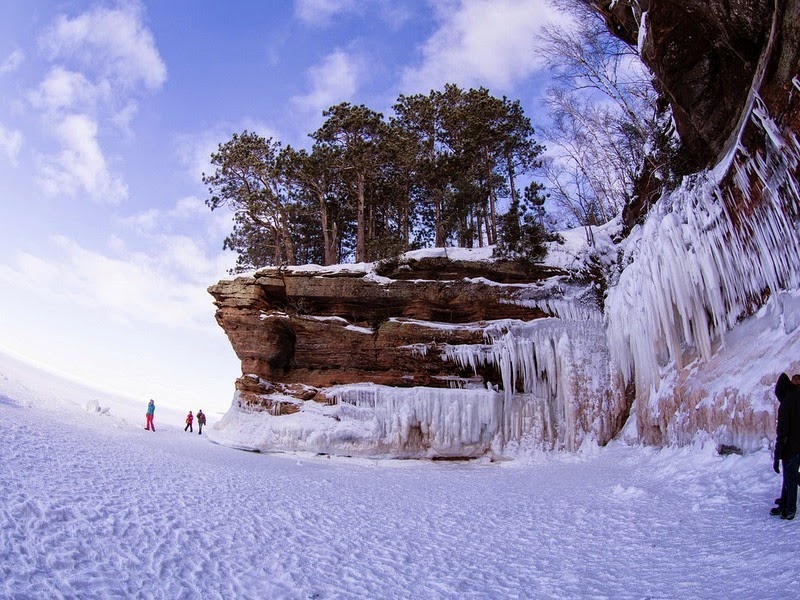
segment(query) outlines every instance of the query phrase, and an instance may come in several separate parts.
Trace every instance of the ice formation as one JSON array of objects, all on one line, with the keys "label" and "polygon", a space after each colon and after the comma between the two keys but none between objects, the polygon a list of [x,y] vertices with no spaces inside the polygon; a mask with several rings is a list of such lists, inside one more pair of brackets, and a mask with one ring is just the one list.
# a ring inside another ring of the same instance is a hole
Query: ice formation
[{"label": "ice formation", "polygon": [[502,413],[502,397],[496,391],[485,389],[398,388],[365,384],[329,388],[329,392],[338,402],[337,418],[352,422],[363,422],[370,433],[368,440],[379,450],[383,448],[387,453],[415,455],[458,456],[484,454],[492,445],[499,430]]},{"label": "ice formation", "polygon": [[519,440],[532,429],[533,421],[537,421],[540,429],[538,438],[549,446],[573,449],[576,445],[576,409],[572,352],[574,346],[570,343],[568,329],[559,319],[542,319],[532,323],[504,322],[494,324],[485,330],[486,344],[446,346],[442,353],[444,359],[453,361],[477,374],[482,366],[489,365],[499,372],[503,400],[499,417],[501,439],[503,443]]},{"label": "ice formation", "polygon": [[[509,447],[575,450],[587,436],[608,437],[611,430],[606,421],[620,400],[613,394],[603,324],[597,321],[571,322],[553,317],[529,322],[506,320],[491,323],[485,330],[486,344],[434,346],[444,360],[454,361],[475,376],[452,379],[456,389],[422,387],[400,388],[367,383],[334,386],[324,390],[331,404],[305,403],[300,413],[270,418],[260,425],[257,443],[260,448],[345,454],[357,456],[430,457],[466,457],[505,453]],[[231,411],[220,425],[220,430],[236,425],[241,415]],[[434,351],[427,345],[408,346],[409,354],[420,355]],[[498,377],[497,381],[485,380],[479,375],[488,366]]]},{"label": "ice formation", "polygon": [[[637,401],[645,402],[657,392],[667,367],[680,369],[693,360],[708,361],[720,346],[724,346],[726,333],[779,292],[799,288],[800,240],[796,219],[800,208],[800,196],[794,174],[800,163],[800,145],[796,137],[784,139],[759,98],[755,98],[752,121],[763,131],[767,144],[763,153],[746,154],[740,145],[733,165],[733,185],[723,189],[710,171],[687,178],[678,189],[660,199],[643,225],[628,238],[624,269],[617,284],[610,289],[605,309],[610,352],[625,379],[636,382]],[[762,200],[753,202],[753,181]]]},{"label": "ice formation", "polygon": [[[552,246],[547,265],[568,273],[521,286],[479,280],[482,284],[514,288],[507,301],[541,310],[546,316],[529,321],[511,320],[465,323],[437,323],[404,318],[389,318],[392,324],[453,331],[482,330],[483,343],[445,344],[434,341],[401,346],[410,360],[438,356],[459,366],[459,376],[445,377],[447,387],[393,387],[364,383],[319,389],[328,404],[292,400],[301,412],[281,416],[257,415],[257,426],[241,421],[242,411],[231,411],[222,422],[253,433],[245,436],[260,449],[301,450],[365,456],[424,457],[506,454],[525,448],[576,450],[588,438],[604,443],[620,432],[627,417],[632,417],[624,431],[647,443],[689,443],[700,434],[742,447],[761,444],[772,424],[771,378],[777,361],[759,361],[751,345],[784,358],[796,354],[800,370],[800,240],[800,190],[796,179],[800,163],[800,142],[795,134],[783,134],[756,93],[749,98],[750,118],[766,142],[765,149],[748,151],[741,142],[742,132],[733,137],[733,147],[716,168],[687,177],[678,188],[662,197],[619,247],[612,240],[620,230],[619,221],[594,230],[591,245],[578,230],[564,233],[564,243]],[[346,324],[346,329],[373,336],[372,328],[352,326],[339,317],[297,317]],[[588,283],[599,271],[610,275],[608,291],[601,306],[602,287]],[[359,265],[368,280],[380,281],[368,265]],[[636,395],[633,411],[630,405],[633,389]]]}]

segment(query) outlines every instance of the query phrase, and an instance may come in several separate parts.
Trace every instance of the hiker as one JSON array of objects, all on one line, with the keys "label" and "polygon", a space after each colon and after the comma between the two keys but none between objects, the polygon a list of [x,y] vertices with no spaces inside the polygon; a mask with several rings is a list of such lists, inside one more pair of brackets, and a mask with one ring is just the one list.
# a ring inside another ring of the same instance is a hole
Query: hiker
[{"label": "hiker", "polygon": [[146,416],[146,424],[145,429],[155,431],[154,422],[153,423],[155,407],[154,400],[150,399],[147,407]]},{"label": "hiker", "polygon": [[206,417],[202,410],[201,408],[196,415],[199,431],[199,435],[203,434],[202,433],[202,429],[206,422]]},{"label": "hiker", "polygon": [[184,430],[185,431],[193,432],[192,426],[194,417],[193,416],[192,411],[189,411],[189,412],[186,418],[186,426]]},{"label": "hiker", "polygon": [[781,474],[781,461],[783,465],[783,478],[781,494],[778,505],[770,511],[772,515],[780,515],[781,519],[791,520],[795,518],[797,505],[798,470],[800,466],[800,389],[793,385],[786,373],[781,373],[775,387],[775,394],[779,402],[777,421],[773,468],[775,472]]}]

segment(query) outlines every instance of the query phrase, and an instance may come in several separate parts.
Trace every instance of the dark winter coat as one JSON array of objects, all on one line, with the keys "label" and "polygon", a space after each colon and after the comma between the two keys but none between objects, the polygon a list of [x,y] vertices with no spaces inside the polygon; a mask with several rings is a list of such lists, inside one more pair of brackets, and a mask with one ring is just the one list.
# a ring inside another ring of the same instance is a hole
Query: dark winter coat
[{"label": "dark winter coat", "polygon": [[784,372],[779,378],[775,388],[775,394],[779,401],[774,459],[790,459],[800,454],[800,389],[793,385]]}]

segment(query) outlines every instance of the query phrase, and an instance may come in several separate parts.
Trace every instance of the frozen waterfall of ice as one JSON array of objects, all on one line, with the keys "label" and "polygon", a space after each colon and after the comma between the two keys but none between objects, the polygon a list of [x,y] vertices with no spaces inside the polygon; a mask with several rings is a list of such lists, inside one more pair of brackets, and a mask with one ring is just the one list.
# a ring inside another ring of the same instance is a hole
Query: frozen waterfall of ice
[{"label": "frozen waterfall of ice", "polygon": [[499,417],[503,444],[523,442],[527,436],[549,448],[576,449],[588,432],[599,435],[605,432],[585,426],[593,419],[613,388],[610,381],[609,362],[602,325],[593,320],[576,321],[548,318],[531,321],[497,321],[485,330],[486,343],[471,345],[445,345],[442,350],[443,357],[476,374],[485,366],[491,367],[500,375],[498,383],[502,388],[502,413]]},{"label": "frozen waterfall of ice", "polygon": [[[687,178],[679,188],[661,198],[644,223],[626,241],[625,267],[616,285],[610,288],[605,308],[609,349],[625,380],[635,380],[638,399],[645,400],[657,391],[667,367],[681,368],[696,358],[706,362],[725,340],[725,334],[764,303],[766,298],[797,289],[800,282],[800,234],[797,217],[800,212],[800,195],[794,173],[800,163],[800,145],[796,137],[784,138],[757,97],[751,118],[763,131],[767,144],[764,152],[747,155],[740,146],[733,168],[733,192],[723,192],[714,173],[706,172]],[[762,200],[757,203],[751,200],[751,185],[758,186]]]}]

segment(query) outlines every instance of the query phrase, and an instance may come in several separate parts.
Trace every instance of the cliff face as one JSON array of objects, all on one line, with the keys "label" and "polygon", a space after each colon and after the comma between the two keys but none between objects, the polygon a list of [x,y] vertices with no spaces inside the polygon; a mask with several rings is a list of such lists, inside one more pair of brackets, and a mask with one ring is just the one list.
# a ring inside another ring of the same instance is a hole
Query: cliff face
[{"label": "cliff face", "polygon": [[[243,375],[237,382],[236,410],[307,419],[320,418],[306,439],[287,432],[275,418],[268,427],[273,441],[264,444],[276,448],[365,455],[456,457],[481,455],[507,445],[524,443],[547,447],[574,448],[588,434],[604,443],[617,434],[630,409],[612,384],[601,319],[599,293],[585,273],[554,266],[541,266],[532,271],[487,260],[488,251],[457,251],[468,259],[449,259],[445,250],[407,254],[401,261],[372,265],[262,269],[253,276],[223,281],[209,289],[218,307],[216,316],[242,362]],[[370,424],[354,433],[352,423],[366,421]]]},{"label": "cliff face", "polygon": [[604,14],[612,32],[639,46],[660,90],[672,106],[687,174],[677,190],[648,189],[648,199],[628,209],[624,239],[612,241],[605,228],[596,229],[594,249],[568,239],[571,254],[552,244],[548,265],[532,272],[445,250],[408,256],[392,263],[329,268],[270,269],[212,286],[219,321],[243,364],[234,405],[215,434],[223,443],[267,450],[303,450],[353,455],[412,457],[458,457],[511,453],[524,448],[576,449],[588,438],[603,444],[617,436],[656,445],[690,443],[699,437],[746,449],[759,447],[775,434],[772,386],[780,371],[800,372],[800,16],[800,0],[586,0]]},{"label": "cliff face", "polygon": [[[407,262],[398,268],[384,267],[378,275],[369,265],[359,269],[263,269],[251,277],[222,282],[210,288],[218,307],[217,320],[229,336],[246,374],[254,374],[273,385],[289,389],[301,384],[320,387],[361,382],[403,387],[420,386],[447,387],[449,379],[459,377],[461,369],[420,350],[443,344],[477,344],[483,341],[483,329],[475,323],[504,319],[528,321],[546,316],[541,309],[524,305],[527,294],[517,284],[505,285],[507,281],[531,281],[531,277],[510,268],[506,270],[487,264],[427,258]],[[270,401],[252,393],[250,382],[241,400],[273,408]]]},{"label": "cliff face", "polygon": [[631,45],[639,45],[642,58],[654,75],[657,87],[669,101],[688,164],[696,170],[713,165],[735,142],[742,124],[749,116],[752,91],[756,91],[771,109],[771,113],[797,125],[797,99],[789,97],[788,92],[800,58],[797,26],[800,9],[796,0],[592,0],[592,4],[605,16],[610,30]]},{"label": "cliff face", "polygon": [[[775,402],[771,389],[779,373],[800,371],[797,292],[800,281],[800,235],[798,231],[800,162],[800,3],[796,0],[741,0],[599,1],[591,3],[604,14],[611,30],[630,43],[639,43],[643,58],[654,74],[657,86],[671,104],[686,161],[692,172],[677,190],[662,193],[645,217],[628,213],[627,224],[643,221],[641,228],[633,228],[629,241],[637,248],[627,252],[627,266],[607,301],[609,341],[626,378],[635,382],[638,439],[653,444],[686,443],[702,433],[723,442],[752,447],[773,436]],[[634,289],[639,304],[652,307],[646,314],[622,298]]]}]

